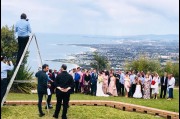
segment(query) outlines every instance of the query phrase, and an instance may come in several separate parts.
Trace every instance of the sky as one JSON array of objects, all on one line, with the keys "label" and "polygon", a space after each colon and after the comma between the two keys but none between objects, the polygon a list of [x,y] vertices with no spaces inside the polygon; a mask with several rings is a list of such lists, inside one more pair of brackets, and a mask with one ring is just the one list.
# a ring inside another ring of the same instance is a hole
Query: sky
[{"label": "sky", "polygon": [[155,34],[159,35],[168,34],[179,34],[179,0],[1,0],[1,27],[7,25],[10,27],[16,23],[20,18],[21,13],[26,13],[30,23],[33,33],[46,33],[69,34],[75,34],[98,35],[123,36],[132,35],[138,35]]}]

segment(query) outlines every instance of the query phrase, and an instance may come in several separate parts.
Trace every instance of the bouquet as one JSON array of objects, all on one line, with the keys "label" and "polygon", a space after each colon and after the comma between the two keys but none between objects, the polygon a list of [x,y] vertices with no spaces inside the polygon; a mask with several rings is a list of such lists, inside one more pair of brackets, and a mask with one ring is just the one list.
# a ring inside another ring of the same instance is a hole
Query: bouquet
[{"label": "bouquet", "polygon": [[152,80],[151,84],[154,85],[156,83],[155,80]]}]

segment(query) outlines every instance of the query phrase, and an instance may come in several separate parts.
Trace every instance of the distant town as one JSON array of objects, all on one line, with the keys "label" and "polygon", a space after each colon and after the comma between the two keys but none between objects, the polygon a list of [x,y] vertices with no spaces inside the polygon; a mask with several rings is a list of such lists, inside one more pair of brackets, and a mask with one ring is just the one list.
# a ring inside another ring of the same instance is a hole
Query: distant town
[{"label": "distant town", "polygon": [[[179,63],[179,40],[175,39],[158,39],[154,40],[150,39],[146,39],[144,38],[139,40],[137,39],[126,38],[126,39],[117,40],[117,43],[109,44],[68,44],[70,45],[74,45],[88,47],[95,48],[97,52],[101,55],[106,57],[107,58],[109,62],[111,67],[117,69],[123,69],[125,65],[125,62],[128,61],[130,62],[137,59],[142,55],[148,58],[152,59],[159,60],[162,66],[166,64],[167,61],[171,61],[173,63]],[[93,52],[83,52],[85,53],[76,54],[72,54],[70,55],[76,58],[72,59],[58,59],[53,61],[55,61],[71,63],[77,64],[81,66],[82,67],[91,67],[90,64],[94,62],[93,59]]]}]

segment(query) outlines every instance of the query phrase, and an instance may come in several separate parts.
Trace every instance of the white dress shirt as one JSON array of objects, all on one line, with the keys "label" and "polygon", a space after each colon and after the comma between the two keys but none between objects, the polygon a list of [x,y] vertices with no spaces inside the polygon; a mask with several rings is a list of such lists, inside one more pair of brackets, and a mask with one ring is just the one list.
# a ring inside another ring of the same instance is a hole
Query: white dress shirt
[{"label": "white dress shirt", "polygon": [[175,82],[175,78],[173,77],[169,80],[168,81],[168,88],[174,88]]},{"label": "white dress shirt", "polygon": [[1,63],[1,79],[7,78],[7,71],[9,70],[13,70],[14,66],[11,61],[9,66],[8,64],[5,64],[2,60]]}]

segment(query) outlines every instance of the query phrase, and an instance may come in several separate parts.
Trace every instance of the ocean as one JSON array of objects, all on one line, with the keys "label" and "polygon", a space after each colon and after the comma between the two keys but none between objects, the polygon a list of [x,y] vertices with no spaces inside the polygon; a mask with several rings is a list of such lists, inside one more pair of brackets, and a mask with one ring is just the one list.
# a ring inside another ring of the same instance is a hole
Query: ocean
[{"label": "ocean", "polygon": [[[52,61],[48,61],[46,60],[64,59],[73,59],[74,57],[70,55],[72,54],[76,54],[83,53],[89,51],[94,52],[96,49],[89,47],[77,46],[73,44],[85,44],[94,43],[96,42],[92,42],[84,37],[80,36],[62,35],[58,35],[40,34],[36,34],[36,36],[42,59],[43,64],[48,64],[50,69],[53,69],[60,70],[60,68],[63,63],[61,62]],[[38,54],[37,48],[36,47],[35,40],[33,39],[28,49],[29,53],[30,51],[27,64],[27,66],[32,69],[30,71],[34,72],[34,73],[38,71],[38,69],[40,66],[40,60]],[[76,64],[64,63],[67,65],[67,69],[68,71],[73,68],[77,68],[79,66]]]}]

